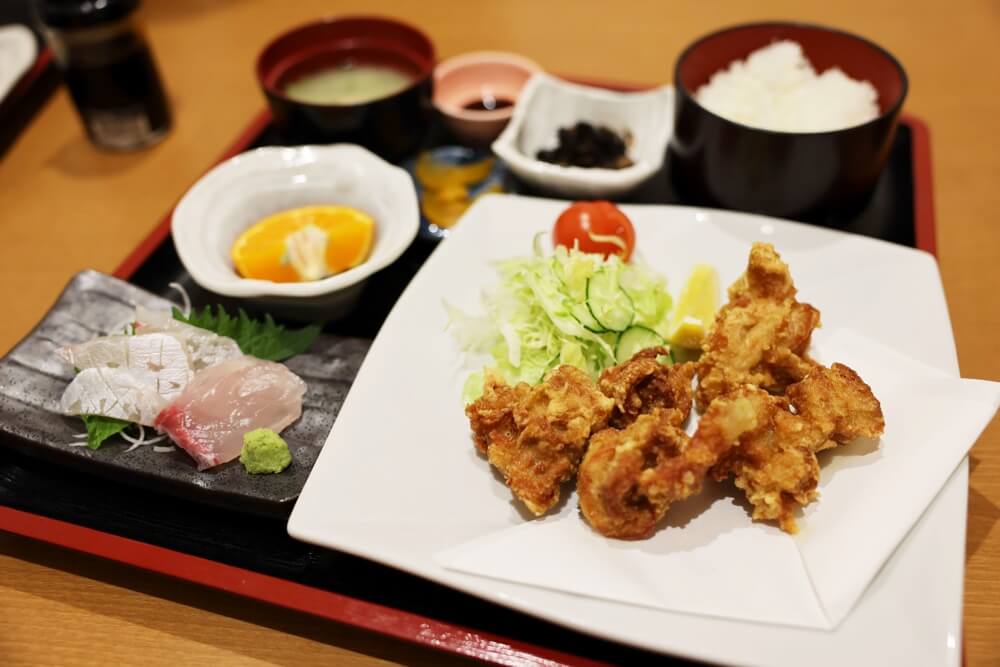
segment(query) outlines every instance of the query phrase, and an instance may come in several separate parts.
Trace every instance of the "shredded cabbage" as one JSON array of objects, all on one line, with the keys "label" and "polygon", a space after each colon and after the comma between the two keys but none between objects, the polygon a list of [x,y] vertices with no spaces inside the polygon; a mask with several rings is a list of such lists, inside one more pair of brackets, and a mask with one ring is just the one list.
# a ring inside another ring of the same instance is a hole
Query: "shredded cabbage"
[{"label": "shredded cabbage", "polygon": [[[490,354],[494,363],[489,369],[511,384],[522,382],[538,384],[547,372],[564,363],[576,366],[596,379],[602,370],[615,364],[615,344],[619,334],[614,332],[596,332],[587,328],[587,281],[598,271],[614,271],[624,300],[630,299],[635,312],[632,325],[646,326],[666,339],[672,301],[664,278],[644,265],[623,263],[617,256],[605,257],[559,246],[551,255],[545,255],[536,243],[532,256],[507,260],[497,264],[500,279],[497,287],[483,295],[484,315],[470,315],[446,303],[449,319],[449,328],[462,350],[471,354]],[[468,403],[482,393],[484,373],[472,373],[465,385],[462,398]]]}]

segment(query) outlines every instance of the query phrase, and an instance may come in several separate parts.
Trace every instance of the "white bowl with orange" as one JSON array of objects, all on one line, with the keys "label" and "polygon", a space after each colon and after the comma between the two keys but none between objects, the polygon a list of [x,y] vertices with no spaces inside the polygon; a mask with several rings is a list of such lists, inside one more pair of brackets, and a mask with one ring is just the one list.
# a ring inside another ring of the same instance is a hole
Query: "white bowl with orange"
[{"label": "white bowl with orange", "polygon": [[172,234],[180,260],[197,284],[216,294],[254,301],[278,314],[330,318],[341,316],[355,303],[366,278],[395,261],[415,238],[419,225],[419,206],[410,175],[357,145],[339,144],[327,146],[267,147],[242,153],[213,168],[183,196],[172,217]]}]

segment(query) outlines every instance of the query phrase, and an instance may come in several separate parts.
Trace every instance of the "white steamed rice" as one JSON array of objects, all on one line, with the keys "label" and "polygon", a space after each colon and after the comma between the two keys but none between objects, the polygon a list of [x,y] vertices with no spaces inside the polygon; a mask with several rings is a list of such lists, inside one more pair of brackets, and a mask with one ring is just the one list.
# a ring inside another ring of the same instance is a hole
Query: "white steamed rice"
[{"label": "white steamed rice", "polygon": [[695,96],[700,104],[714,113],[730,120],[754,127],[782,132],[821,132],[841,129],[865,123],[878,117],[877,92],[870,82],[854,80],[835,66],[818,75],[797,42],[785,40],[777,42],[751,53],[745,61],[733,61],[727,69],[716,72],[707,84],[698,89]]}]

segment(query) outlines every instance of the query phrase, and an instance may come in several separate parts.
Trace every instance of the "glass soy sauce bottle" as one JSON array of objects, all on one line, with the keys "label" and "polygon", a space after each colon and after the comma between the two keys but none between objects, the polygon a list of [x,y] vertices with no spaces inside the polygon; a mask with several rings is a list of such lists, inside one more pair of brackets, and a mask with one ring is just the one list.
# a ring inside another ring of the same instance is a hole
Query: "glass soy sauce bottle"
[{"label": "glass soy sauce bottle", "polygon": [[150,49],[135,19],[140,0],[37,0],[36,6],[46,39],[55,54],[72,98],[90,139],[98,147],[118,151],[127,151],[148,147],[160,141],[170,129],[170,111]]}]

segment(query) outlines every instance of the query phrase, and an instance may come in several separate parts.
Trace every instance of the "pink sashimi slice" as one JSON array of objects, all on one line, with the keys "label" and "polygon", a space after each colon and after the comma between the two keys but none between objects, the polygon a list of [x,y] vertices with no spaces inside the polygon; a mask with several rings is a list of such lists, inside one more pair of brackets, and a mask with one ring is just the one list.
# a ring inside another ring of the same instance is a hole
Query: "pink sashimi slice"
[{"label": "pink sashimi slice", "polygon": [[179,396],[159,413],[154,424],[159,431],[165,433],[195,460],[200,471],[232,460],[240,455],[244,433],[257,428],[268,428],[278,433],[299,418],[307,384],[282,364],[244,356],[226,360],[197,372]]}]

